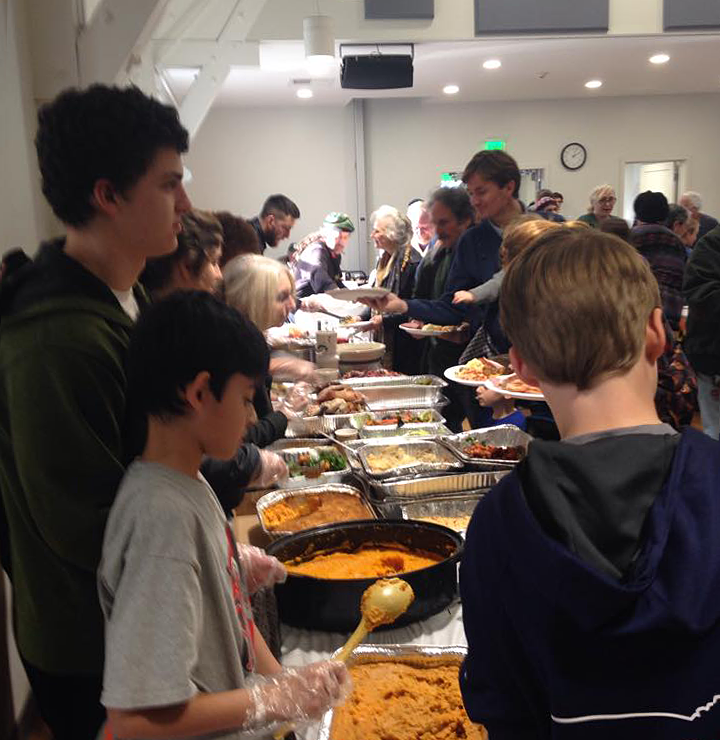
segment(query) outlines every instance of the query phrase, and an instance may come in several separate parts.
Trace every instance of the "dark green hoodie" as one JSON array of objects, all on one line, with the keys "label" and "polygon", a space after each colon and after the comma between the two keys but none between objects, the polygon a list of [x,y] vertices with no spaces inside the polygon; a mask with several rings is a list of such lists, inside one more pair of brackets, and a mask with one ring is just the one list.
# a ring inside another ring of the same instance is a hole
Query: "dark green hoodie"
[{"label": "dark green hoodie", "polygon": [[100,674],[103,662],[103,622],[97,595],[95,574],[101,553],[105,522],[124,470],[122,430],[125,410],[125,362],[132,322],[107,286],[64,253],[62,239],[42,246],[36,259],[0,285],[0,487],[10,531],[14,593],[14,624],[21,657],[40,669],[57,674]]}]

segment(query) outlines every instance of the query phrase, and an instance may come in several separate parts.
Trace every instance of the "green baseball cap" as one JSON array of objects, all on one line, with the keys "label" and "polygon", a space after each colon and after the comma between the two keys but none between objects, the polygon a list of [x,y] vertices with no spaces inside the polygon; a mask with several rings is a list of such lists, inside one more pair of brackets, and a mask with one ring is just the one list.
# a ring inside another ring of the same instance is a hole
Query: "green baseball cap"
[{"label": "green baseball cap", "polygon": [[324,225],[330,226],[339,230],[351,233],[355,230],[355,228],[350,218],[347,214],[340,212],[330,212],[323,221]]}]

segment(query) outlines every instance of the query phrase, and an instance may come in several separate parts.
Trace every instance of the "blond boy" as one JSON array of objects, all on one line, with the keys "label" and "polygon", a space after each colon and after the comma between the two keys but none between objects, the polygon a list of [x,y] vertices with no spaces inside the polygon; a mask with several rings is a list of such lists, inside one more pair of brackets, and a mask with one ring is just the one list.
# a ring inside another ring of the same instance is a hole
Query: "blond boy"
[{"label": "blond boy", "polygon": [[666,343],[657,284],[646,262],[626,243],[603,233],[560,228],[541,236],[509,266],[500,295],[502,323],[512,344],[511,360],[521,378],[542,388],[562,436],[562,442],[533,441],[526,460],[480,503],[470,525],[461,570],[461,590],[469,652],[459,678],[470,719],[485,724],[493,740],[536,738],[584,739],[701,738],[720,737],[720,536],[720,445],[691,429],[681,434],[659,421],[654,404],[657,377],[656,362]]}]

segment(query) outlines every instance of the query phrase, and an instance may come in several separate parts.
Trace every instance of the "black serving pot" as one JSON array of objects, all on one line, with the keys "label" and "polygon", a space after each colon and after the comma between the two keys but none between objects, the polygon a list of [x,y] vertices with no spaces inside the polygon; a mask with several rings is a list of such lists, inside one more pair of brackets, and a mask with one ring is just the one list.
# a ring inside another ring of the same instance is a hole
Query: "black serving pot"
[{"label": "black serving pot", "polygon": [[[457,597],[457,565],[463,549],[463,538],[451,529],[433,523],[401,520],[363,520],[328,525],[307,530],[280,538],[267,547],[267,552],[282,561],[311,555],[315,552],[333,550],[352,550],[364,544],[395,545],[442,555],[444,560],[425,568],[399,575],[413,587],[415,598],[408,611],[389,627],[399,627],[425,619],[447,607]],[[325,579],[289,573],[286,583],[275,586],[281,620],[290,625],[303,628],[335,632],[352,632],[360,621],[360,604],[362,593],[376,578],[352,579]]]}]

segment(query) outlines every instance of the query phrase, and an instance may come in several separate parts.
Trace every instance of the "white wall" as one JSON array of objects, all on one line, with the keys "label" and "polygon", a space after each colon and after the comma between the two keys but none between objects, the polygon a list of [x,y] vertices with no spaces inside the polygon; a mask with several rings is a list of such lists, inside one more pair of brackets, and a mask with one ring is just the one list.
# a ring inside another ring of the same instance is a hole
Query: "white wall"
[{"label": "white wall", "polygon": [[39,240],[46,237],[51,229],[48,209],[41,194],[33,140],[36,126],[36,112],[32,89],[32,70],[28,45],[26,20],[22,0],[0,0],[0,61],[0,161],[3,165],[0,180],[0,254],[17,245],[32,253],[36,250]]},{"label": "white wall", "polygon": [[[212,109],[192,143],[186,162],[194,177],[187,188],[194,205],[213,210],[226,210],[248,218],[258,213],[265,198],[272,193],[283,193],[296,202],[301,212],[289,240],[266,252],[267,256],[276,257],[284,254],[290,241],[299,241],[303,236],[319,227],[326,213],[335,210],[347,212],[357,225],[357,212],[353,148],[354,142],[351,108],[308,108]],[[358,265],[357,239],[354,234],[343,260],[344,267],[351,269]]]},{"label": "white wall", "polygon": [[[461,170],[487,137],[507,139],[508,150],[523,167],[545,167],[548,187],[561,191],[565,197],[564,214],[572,218],[586,211],[588,194],[595,185],[607,182],[616,187],[621,205],[624,187],[623,169],[625,161],[687,160],[687,187],[703,194],[707,213],[720,215],[720,151],[716,126],[720,118],[720,94],[631,98],[462,104],[425,102],[421,100],[365,100],[365,137],[367,185],[367,215],[382,202],[402,207],[413,197],[423,196],[438,185],[442,171]],[[192,146],[187,160],[194,176],[189,193],[200,207],[225,208],[242,215],[255,215],[267,193],[280,191],[297,200],[303,217],[290,238],[297,240],[317,225],[328,210],[344,209],[356,219],[352,151],[352,128],[347,109],[296,107],[212,110]],[[586,145],[589,160],[581,170],[572,173],[563,168],[558,157],[563,146],[575,140]],[[350,268],[358,265],[357,240],[353,241],[343,264]],[[286,244],[269,252],[283,253]]]},{"label": "white wall", "polygon": [[[439,183],[441,171],[460,170],[486,138],[503,138],[521,167],[546,167],[546,186],[564,193],[563,214],[572,218],[586,211],[588,194],[595,185],[607,182],[616,187],[620,205],[623,197],[623,166],[625,161],[658,161],[680,159],[688,160],[688,187],[703,194],[707,213],[720,213],[720,151],[717,128],[720,117],[720,94],[631,98],[462,104],[433,104],[417,100],[373,100],[366,102],[366,126],[368,169],[368,208],[384,201],[395,204],[405,203],[412,197],[422,196]],[[580,141],[588,150],[587,164],[576,173],[565,170],[558,159],[563,145],[573,141]]]}]

